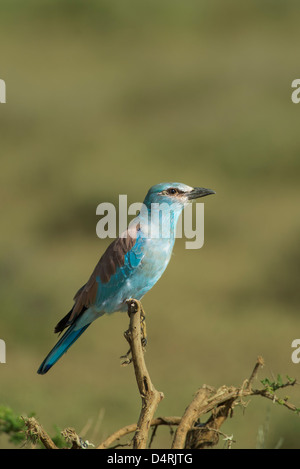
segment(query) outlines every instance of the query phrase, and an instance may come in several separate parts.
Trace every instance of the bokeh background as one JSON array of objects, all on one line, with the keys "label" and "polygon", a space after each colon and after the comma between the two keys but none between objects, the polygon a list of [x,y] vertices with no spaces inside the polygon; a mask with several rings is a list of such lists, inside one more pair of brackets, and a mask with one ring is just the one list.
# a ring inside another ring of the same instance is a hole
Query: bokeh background
[{"label": "bokeh background", "polygon": [[[95,444],[115,430],[138,419],[140,404],[132,367],[121,368],[119,357],[128,349],[122,333],[128,326],[127,314],[118,314],[98,320],[46,376],[37,376],[36,369],[55,342],[54,325],[70,309],[74,293],[87,279],[109,241],[96,238],[96,206],[103,201],[118,204],[118,194],[128,194],[128,203],[141,202],[149,187],[161,181],[175,181],[216,189],[217,195],[205,199],[205,244],[201,250],[185,250],[183,240],[177,241],[170,265],[161,280],[144,299],[149,341],[146,359],[155,386],[166,395],[156,415],[181,415],[197,389],[204,383],[218,387],[223,384],[239,385],[250,374],[258,354],[267,362],[258,378],[290,375],[299,379],[300,366],[291,362],[291,342],[300,335],[299,304],[300,249],[299,245],[300,105],[291,103],[292,80],[299,77],[299,2],[274,0],[230,1],[129,0],[125,2],[113,0],[50,0],[38,1],[2,0],[0,10],[0,78],[7,82],[7,104],[0,105],[1,193],[0,336],[7,344],[7,363],[0,365],[0,403],[12,407],[16,413],[25,415],[33,411],[50,435],[56,425],[62,429],[70,425]],[[222,429],[235,437],[235,448],[276,447],[299,448],[300,420],[295,414],[266,400],[254,397],[244,413],[240,407]],[[166,448],[171,444],[168,429],[160,429],[155,444]],[[286,392],[300,408],[300,394],[298,386]],[[10,447],[5,436],[1,436],[0,447]]]}]

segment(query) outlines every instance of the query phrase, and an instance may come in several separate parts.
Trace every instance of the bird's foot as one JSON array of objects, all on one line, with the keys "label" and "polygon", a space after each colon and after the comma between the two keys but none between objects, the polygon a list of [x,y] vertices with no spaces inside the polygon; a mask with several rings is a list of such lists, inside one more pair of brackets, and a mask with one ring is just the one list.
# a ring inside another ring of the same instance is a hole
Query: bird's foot
[{"label": "bird's foot", "polygon": [[[139,302],[140,310],[140,320],[141,340],[141,344],[144,353],[147,343],[147,337],[145,317],[146,317],[145,312],[141,304]],[[129,318],[132,313],[136,313],[138,310],[138,305],[136,300],[129,299],[125,301],[128,305],[128,312]],[[130,364],[133,360],[131,352],[131,347],[124,356],[123,354],[120,358],[122,361],[120,366],[125,366]],[[123,333],[127,341],[130,345],[132,339],[130,335],[130,329]]]},{"label": "bird's foot", "polygon": [[147,338],[146,323],[145,321],[146,317],[145,312],[141,306],[141,341],[143,349],[144,352],[147,344]]},{"label": "bird's foot", "polygon": [[[140,314],[141,334],[141,343],[144,351],[147,344],[147,338],[146,325],[145,318],[146,320],[146,315],[142,305],[140,301],[139,304],[140,310]],[[129,318],[132,313],[136,313],[138,310],[137,300],[130,298],[125,300],[125,301],[128,305],[128,314]]]},{"label": "bird's foot", "polygon": [[131,363],[132,363],[131,349],[130,348],[126,354],[121,356],[120,359],[124,361],[121,362],[121,366],[126,366],[130,364]]}]

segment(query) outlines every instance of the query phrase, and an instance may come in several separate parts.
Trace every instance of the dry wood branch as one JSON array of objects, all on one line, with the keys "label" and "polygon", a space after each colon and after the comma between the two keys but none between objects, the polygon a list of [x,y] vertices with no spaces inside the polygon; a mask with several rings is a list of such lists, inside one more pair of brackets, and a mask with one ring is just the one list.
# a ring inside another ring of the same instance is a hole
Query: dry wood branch
[{"label": "dry wood branch", "polygon": [[[186,410],[182,420],[188,416],[188,424],[195,422],[196,407],[197,407],[198,419],[203,415],[211,411],[212,413],[208,420],[203,424],[198,424],[198,429],[196,432],[194,427],[190,426],[190,431],[187,435],[184,430],[180,436],[178,430],[184,426],[181,422],[178,428],[173,441],[173,448],[180,448],[199,449],[211,447],[218,443],[221,425],[225,422],[228,417],[232,415],[234,407],[237,405],[247,406],[242,398],[258,395],[279,403],[284,406],[293,411],[297,411],[296,406],[288,402],[277,397],[273,389],[269,386],[259,389],[252,389],[252,383],[258,372],[259,368],[264,365],[262,357],[258,357],[257,361],[251,374],[249,379],[244,381],[241,388],[222,386],[210,396],[203,398],[204,394],[199,391],[205,391],[208,387],[204,385],[198,392],[201,398],[197,401],[197,395],[192,403]],[[281,389],[296,384],[296,380],[290,380],[286,383],[276,384],[275,389]],[[196,400],[196,406],[192,405]]]},{"label": "dry wood branch", "polygon": [[[287,377],[287,382],[283,382],[279,375],[275,383],[267,379],[262,380],[263,388],[259,389],[253,389],[252,384],[258,372],[259,368],[263,366],[263,359],[259,357],[249,378],[243,381],[241,387],[227,386],[222,386],[217,390],[204,384],[197,392],[191,403],[186,409],[182,417],[166,417],[152,418],[163,394],[157,391],[152,383],[144,361],[144,354],[141,339],[141,318],[142,306],[137,300],[131,300],[129,304],[130,326],[125,335],[130,345],[135,374],[142,401],[142,406],[138,423],[126,426],[111,435],[96,448],[99,449],[106,449],[126,435],[135,432],[133,440],[126,443],[117,443],[113,448],[133,445],[133,449],[142,449],[146,448],[150,427],[154,429],[149,443],[152,444],[157,428],[162,425],[177,426],[172,445],[172,449],[198,449],[211,448],[218,443],[220,435],[224,437],[226,447],[231,448],[233,441],[233,436],[225,435],[220,429],[228,417],[232,417],[235,406],[240,405],[245,408],[247,403],[244,399],[253,396],[261,396],[281,405],[298,414],[300,410],[286,398],[282,399],[275,394],[276,391],[296,384],[296,380]],[[27,439],[35,443],[39,440],[46,449],[59,449],[35,418],[23,418],[25,423]],[[72,449],[82,449],[93,445],[79,437],[73,429],[68,428],[61,433],[67,442],[72,445]],[[210,415],[204,424],[200,422],[200,417],[210,412]]]},{"label": "dry wood branch", "polygon": [[72,445],[70,449],[86,449],[89,445],[93,446],[88,441],[84,441],[76,432],[73,428],[67,428],[61,432],[61,436],[62,435],[66,441],[66,442]]},{"label": "dry wood branch", "polygon": [[[191,403],[186,409],[182,417],[161,417],[152,419],[163,394],[155,389],[145,364],[141,330],[141,314],[145,315],[139,301],[133,299],[128,301],[128,310],[130,318],[130,324],[125,336],[130,346],[137,384],[142,400],[142,406],[137,424],[132,424],[122,428],[111,435],[98,445],[97,449],[106,449],[126,435],[134,432],[132,443],[134,449],[146,449],[150,428],[154,427],[150,441],[150,446],[156,434],[157,428],[162,425],[177,426],[172,445],[172,449],[198,449],[211,448],[217,444],[221,434],[225,439],[227,448],[231,448],[233,441],[233,436],[228,436],[219,430],[228,417],[232,417],[234,407],[238,405],[246,407],[245,398],[258,395],[278,403],[292,411],[299,413],[300,409],[288,401],[288,398],[280,399],[274,392],[296,384],[296,380],[287,377],[288,381],[283,383],[280,375],[274,383],[266,379],[261,381],[264,387],[260,389],[253,389],[252,384],[259,370],[264,364],[263,359],[259,356],[249,379],[244,380],[240,387],[228,386],[222,386],[217,390],[204,384],[197,392]],[[26,428],[27,439],[35,443],[40,440],[46,449],[59,449],[35,418],[23,418]],[[82,449],[92,445],[87,441],[83,441],[73,429],[68,428],[61,433],[67,442],[72,445],[72,449]],[[201,423],[199,418],[210,412],[211,413],[206,422]],[[124,444],[117,443],[114,448],[131,445],[130,441]]]},{"label": "dry wood branch", "polygon": [[[59,449],[47,433],[35,418],[33,417],[28,418],[22,417],[26,427],[26,434],[27,440],[35,444],[40,441],[46,449]],[[89,445],[93,446],[87,441],[83,441],[81,437],[78,436],[74,429],[68,428],[60,432],[66,441],[68,443],[72,445],[70,449],[86,449]]]},{"label": "dry wood branch", "polygon": [[180,449],[184,448],[185,444],[186,437],[188,432],[194,425],[198,418],[200,411],[203,406],[207,405],[207,400],[209,396],[213,393],[213,389],[208,386],[204,386],[199,389],[190,405],[187,407],[175,434],[172,446],[172,449]]},{"label": "dry wood branch", "polygon": [[[136,432],[137,428],[137,423],[128,425],[120,429],[112,434],[103,441],[96,449],[106,449],[110,447],[114,442],[131,433]],[[164,425],[169,426],[178,426],[181,420],[181,417],[175,416],[173,417],[159,417],[152,420],[149,427],[152,427]]]},{"label": "dry wood branch", "polygon": [[49,436],[45,431],[43,428],[34,417],[26,418],[23,417],[24,422],[27,428],[26,433],[27,439],[32,441],[35,443],[39,440],[40,440],[46,449],[58,449],[57,447]]},{"label": "dry wood branch", "polygon": [[[191,403],[187,407],[182,417],[166,417],[152,418],[159,403],[163,398],[163,394],[155,389],[145,364],[144,355],[144,346],[141,330],[145,331],[144,319],[144,312],[141,304],[138,300],[132,299],[128,301],[128,312],[130,319],[129,329],[124,334],[130,346],[130,351],[132,358],[129,362],[133,362],[136,380],[142,401],[142,405],[138,422],[124,427],[115,432],[98,445],[97,449],[106,449],[126,435],[134,433],[133,440],[125,443],[117,443],[113,448],[133,445],[133,449],[146,449],[150,428],[154,427],[150,440],[150,448],[159,426],[166,425],[170,427],[177,426],[172,445],[172,449],[196,449],[211,448],[218,443],[221,434],[224,438],[227,448],[231,448],[233,441],[233,436],[226,435],[220,429],[228,417],[232,417],[234,408],[239,405],[245,408],[248,402],[243,399],[253,396],[261,396],[281,405],[298,414],[300,413],[300,408],[289,402],[287,397],[283,399],[278,397],[275,392],[296,384],[296,380],[288,377],[285,384],[279,374],[276,381],[271,381],[267,378],[261,381],[263,387],[259,389],[253,389],[253,382],[259,370],[264,364],[262,357],[258,357],[250,377],[244,380],[240,387],[222,385],[218,390],[204,384],[197,392]],[[38,422],[33,418],[23,418],[26,428],[27,439],[35,443],[40,440],[46,449],[59,449]],[[72,445],[72,449],[82,449],[92,446],[88,441],[84,441],[76,434],[75,430],[69,428],[61,432],[67,442]],[[209,413],[211,414],[204,423],[200,423],[200,417]]]},{"label": "dry wood branch", "polygon": [[234,398],[229,399],[223,404],[214,409],[210,417],[205,424],[201,425],[202,424],[197,425],[197,431],[195,428],[191,428],[187,435],[185,443],[185,449],[202,449],[209,448],[214,446],[218,443],[219,439],[220,430],[219,430],[221,426],[232,412],[233,408]]},{"label": "dry wood branch", "polygon": [[126,331],[125,336],[130,346],[137,384],[142,400],[142,406],[135,434],[133,440],[133,449],[142,449],[146,448],[149,430],[151,421],[159,403],[164,398],[163,393],[156,390],[152,382],[145,363],[142,343],[141,328],[141,322],[142,304],[137,300],[131,298],[128,302],[128,313],[130,317],[130,322],[128,331]]},{"label": "dry wood branch", "polygon": [[[138,424],[134,424],[124,427],[111,435],[99,445],[97,449],[104,449],[109,447],[117,440],[130,433],[135,432],[135,436],[133,440],[134,448],[145,448],[150,427],[154,427],[151,439],[151,444],[156,433],[157,428],[161,425],[177,426],[172,445],[172,449],[198,449],[214,447],[218,442],[220,434],[225,436],[227,447],[231,448],[233,441],[233,436],[228,436],[221,432],[220,428],[228,417],[232,417],[234,407],[238,405],[246,407],[247,403],[244,398],[258,395],[279,403],[292,411],[299,413],[299,409],[286,399],[281,399],[275,394],[275,390],[295,385],[296,381],[289,378],[287,382],[271,383],[267,380],[262,381],[263,385],[267,381],[262,389],[252,389],[253,382],[259,370],[264,364],[262,357],[258,357],[249,379],[245,379],[240,387],[228,386],[222,386],[217,390],[205,384],[199,389],[190,405],[186,409],[182,418],[178,417],[162,417],[150,420],[150,414],[153,415],[162,395],[153,386],[145,366],[140,336],[140,321],[139,314],[141,306],[135,299],[130,306],[138,313],[130,313],[130,327],[126,337],[131,347],[137,382],[142,399],[142,409]],[[200,424],[200,417],[210,412],[212,412],[206,422]]]}]

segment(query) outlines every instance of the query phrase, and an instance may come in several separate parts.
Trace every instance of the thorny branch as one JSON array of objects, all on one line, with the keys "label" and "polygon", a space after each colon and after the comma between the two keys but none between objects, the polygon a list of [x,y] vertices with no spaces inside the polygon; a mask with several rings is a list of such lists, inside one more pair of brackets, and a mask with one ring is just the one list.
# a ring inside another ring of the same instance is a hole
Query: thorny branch
[{"label": "thorny branch", "polygon": [[[51,438],[39,423],[33,416],[28,418],[22,417],[26,427],[26,439],[35,445],[39,440],[46,449],[59,449],[55,444]],[[85,449],[89,446],[94,446],[87,441],[85,441],[79,436],[77,434],[73,428],[67,428],[60,433],[65,439],[66,443],[71,444],[71,449]]]},{"label": "thorny branch", "polygon": [[[246,407],[246,402],[242,399],[252,396],[261,396],[278,403],[295,412],[299,413],[299,409],[293,404],[285,400],[279,398],[274,391],[289,386],[295,386],[296,380],[289,379],[286,383],[281,383],[272,389],[272,386],[265,386],[260,389],[252,389],[253,382],[257,375],[260,368],[264,366],[263,358],[259,356],[249,378],[244,380],[240,387],[228,386],[222,386],[216,389],[204,384],[197,392],[191,403],[186,409],[182,417],[164,417],[154,418],[150,423],[148,427],[148,434],[151,427],[155,429],[151,434],[150,444],[152,444],[157,428],[162,425],[178,426],[172,443],[172,449],[197,449],[210,448],[214,446],[218,443],[220,435],[224,436],[227,443],[229,449],[234,441],[232,436],[227,436],[219,430],[228,417],[232,417],[234,408],[238,405]],[[132,424],[122,428],[105,439],[96,449],[105,449],[110,447],[114,442],[118,441],[123,437],[132,433],[137,432],[138,424]],[[210,412],[211,414],[205,423],[200,423],[200,417]],[[149,438],[147,433],[144,438]],[[136,362],[136,367],[140,366]]]},{"label": "thorny branch", "polygon": [[31,418],[23,418],[26,428],[26,436],[28,441],[30,441],[35,444],[37,441],[41,441],[41,442],[46,449],[58,449],[58,448],[43,428],[34,417],[29,417]]},{"label": "thorny branch", "polygon": [[[115,448],[132,445],[134,449],[144,449],[147,445],[150,429],[153,428],[148,447],[152,445],[157,429],[161,426],[177,427],[172,444],[172,449],[196,449],[211,448],[218,443],[220,435],[224,437],[228,448],[234,443],[233,436],[227,436],[220,429],[228,417],[232,417],[234,408],[239,405],[245,408],[248,403],[244,399],[253,396],[260,396],[282,405],[288,409],[299,414],[300,410],[286,398],[282,399],[274,393],[279,390],[296,384],[296,380],[290,378],[284,383],[281,378],[275,382],[271,382],[267,379],[261,381],[263,388],[253,389],[253,383],[259,371],[264,365],[263,357],[258,357],[250,377],[244,380],[240,387],[222,385],[219,389],[203,384],[196,393],[192,401],[186,408],[182,417],[177,416],[153,418],[158,405],[163,398],[163,394],[155,389],[147,369],[144,358],[144,344],[141,330],[145,329],[143,308],[139,300],[131,299],[128,302],[128,312],[130,319],[129,329],[124,334],[130,346],[130,351],[125,355],[126,363],[133,363],[138,389],[142,400],[142,404],[138,422],[121,428],[108,437],[98,445],[97,449]],[[46,449],[59,449],[39,423],[33,418],[24,418],[27,439],[35,443],[39,440]],[[73,429],[67,429],[61,432],[67,443],[72,444],[71,449],[84,449],[91,444],[82,440]],[[133,439],[125,443],[120,442],[121,438],[134,433]],[[201,423],[200,418],[209,413],[210,414],[205,422]],[[131,359],[127,358],[131,352]]]}]

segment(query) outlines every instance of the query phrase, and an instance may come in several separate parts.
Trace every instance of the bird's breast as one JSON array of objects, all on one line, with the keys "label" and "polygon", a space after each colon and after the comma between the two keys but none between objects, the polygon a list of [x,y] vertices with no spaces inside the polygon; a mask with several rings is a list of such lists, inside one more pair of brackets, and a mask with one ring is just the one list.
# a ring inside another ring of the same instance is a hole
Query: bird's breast
[{"label": "bird's breast", "polygon": [[141,269],[147,272],[151,275],[161,275],[167,266],[169,262],[171,256],[174,243],[173,239],[147,239],[145,242],[144,252],[144,256],[141,263]]}]

